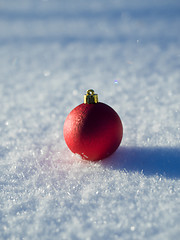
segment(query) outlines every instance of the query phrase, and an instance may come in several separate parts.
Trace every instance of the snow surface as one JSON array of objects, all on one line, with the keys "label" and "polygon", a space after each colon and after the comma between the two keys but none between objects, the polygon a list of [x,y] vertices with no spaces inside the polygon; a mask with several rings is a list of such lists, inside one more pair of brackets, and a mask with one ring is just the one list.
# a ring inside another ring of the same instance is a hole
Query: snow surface
[{"label": "snow surface", "polygon": [[[179,32],[180,20],[180,0],[124,1],[112,0],[94,1],[74,1],[0,0],[0,171],[0,239],[47,239],[76,240],[157,239],[179,239],[180,231],[180,72],[180,36]],[[114,108],[121,117],[124,128],[124,134],[121,146],[111,157],[97,163],[84,161],[70,152],[64,143],[62,130],[65,118],[72,109],[83,101],[83,96],[88,88],[93,88],[99,95],[99,99]]]}]

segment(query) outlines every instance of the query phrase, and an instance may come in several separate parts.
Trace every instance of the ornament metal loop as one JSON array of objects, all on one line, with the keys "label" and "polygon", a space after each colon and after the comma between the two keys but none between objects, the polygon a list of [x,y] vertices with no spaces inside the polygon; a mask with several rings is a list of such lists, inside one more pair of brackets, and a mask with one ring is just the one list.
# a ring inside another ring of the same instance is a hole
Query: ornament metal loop
[{"label": "ornament metal loop", "polygon": [[90,89],[85,92],[89,95],[93,95],[94,94],[94,90],[92,89]]},{"label": "ornament metal loop", "polygon": [[98,95],[96,94],[94,94],[94,90],[93,89],[89,89],[89,91],[88,89],[85,96],[84,94],[84,102],[85,104],[89,104],[98,103]]}]

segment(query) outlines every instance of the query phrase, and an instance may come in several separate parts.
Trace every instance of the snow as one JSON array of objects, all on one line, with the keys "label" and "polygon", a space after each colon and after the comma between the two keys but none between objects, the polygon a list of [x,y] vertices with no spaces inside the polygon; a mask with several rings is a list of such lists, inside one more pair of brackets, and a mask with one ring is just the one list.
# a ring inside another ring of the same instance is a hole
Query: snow
[{"label": "snow", "polygon": [[[180,42],[179,26],[180,20],[180,1],[144,1],[140,0],[130,1],[81,1],[45,1],[26,0],[6,1],[0,0],[0,104],[1,108],[0,123],[0,239],[49,239],[74,240],[159,239],[179,239],[180,211],[180,99],[180,54],[179,50]],[[95,163],[84,161],[70,152],[65,144],[62,131],[65,118],[72,109],[83,101],[83,96],[90,87],[99,95],[99,100],[113,107],[121,117],[124,128],[123,140],[119,149],[109,158]]]}]

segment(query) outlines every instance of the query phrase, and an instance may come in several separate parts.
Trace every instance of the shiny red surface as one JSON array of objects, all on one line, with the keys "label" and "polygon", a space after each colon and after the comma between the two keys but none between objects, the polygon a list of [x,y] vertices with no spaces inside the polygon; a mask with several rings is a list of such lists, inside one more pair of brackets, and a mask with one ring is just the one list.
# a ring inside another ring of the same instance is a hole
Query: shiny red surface
[{"label": "shiny red surface", "polygon": [[67,117],[64,124],[64,138],[67,145],[72,152],[81,155],[83,159],[92,160],[99,160],[107,157],[113,153],[117,149],[121,142],[123,133],[123,128],[122,123],[117,113],[109,106],[103,103],[99,103],[93,104],[81,104],[72,110]]}]

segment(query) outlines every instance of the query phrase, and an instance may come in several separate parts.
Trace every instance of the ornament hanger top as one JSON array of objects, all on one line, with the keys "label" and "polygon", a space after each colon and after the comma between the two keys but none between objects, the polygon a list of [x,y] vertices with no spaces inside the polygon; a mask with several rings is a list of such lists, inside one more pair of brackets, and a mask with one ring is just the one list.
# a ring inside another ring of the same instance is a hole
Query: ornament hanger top
[{"label": "ornament hanger top", "polygon": [[98,103],[98,95],[96,94],[94,94],[94,90],[93,89],[89,89],[89,91],[88,89],[85,96],[84,94],[84,104],[91,104]]}]

